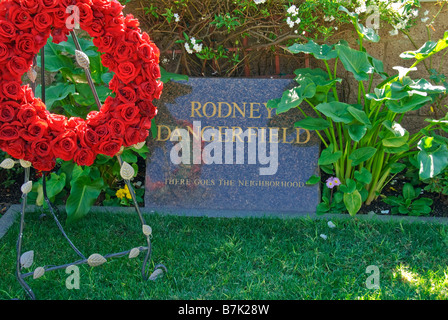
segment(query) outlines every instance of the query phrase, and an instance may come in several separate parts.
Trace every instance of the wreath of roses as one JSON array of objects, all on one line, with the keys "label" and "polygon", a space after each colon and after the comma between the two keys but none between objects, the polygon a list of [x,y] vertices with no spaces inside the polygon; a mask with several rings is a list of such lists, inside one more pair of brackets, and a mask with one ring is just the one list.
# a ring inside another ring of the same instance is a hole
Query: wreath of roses
[{"label": "wreath of roses", "polygon": [[[29,161],[37,170],[48,171],[54,168],[57,158],[67,161],[72,160],[79,165],[92,165],[98,153],[113,156],[119,152],[122,146],[127,147],[143,142],[148,135],[152,119],[158,111],[151,101],[160,97],[163,85],[160,80],[159,51],[147,33],[141,31],[138,20],[131,15],[124,16],[122,11],[124,7],[116,0],[1,0],[0,7],[0,148],[14,158]],[[99,111],[90,111],[85,119],[74,117],[69,118],[49,112],[42,101],[34,96],[32,89],[27,85],[22,86],[21,78],[32,66],[34,57],[45,44],[51,35],[55,44],[66,41],[71,30],[67,28],[67,19],[71,16],[66,8],[71,5],[76,5],[79,9],[79,27],[93,37],[93,42],[101,54],[102,64],[115,74],[108,86],[115,93],[115,97],[108,97]]]}]

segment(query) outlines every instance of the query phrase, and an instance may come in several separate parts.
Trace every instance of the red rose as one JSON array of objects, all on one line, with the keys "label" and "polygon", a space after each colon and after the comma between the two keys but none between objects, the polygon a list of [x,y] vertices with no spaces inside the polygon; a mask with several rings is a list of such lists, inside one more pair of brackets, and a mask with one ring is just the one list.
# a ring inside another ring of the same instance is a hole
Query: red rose
[{"label": "red rose", "polygon": [[21,106],[16,103],[11,101],[0,104],[0,121],[3,122],[12,122],[16,114],[16,110]]},{"label": "red rose", "polygon": [[86,31],[88,31],[89,35],[92,37],[101,37],[104,33],[104,23],[102,19],[94,19],[89,25]]},{"label": "red rose", "polygon": [[31,145],[31,149],[36,156],[41,157],[45,157],[49,155],[50,155],[51,150],[51,146],[49,141],[46,139],[38,139],[40,140],[33,141]]},{"label": "red rose", "polygon": [[121,104],[123,105],[119,105],[113,113],[115,117],[116,118],[121,119],[123,120],[125,124],[129,125],[134,124],[140,121],[139,113],[139,109],[133,104]]},{"label": "red rose", "polygon": [[147,79],[154,80],[156,80],[160,78],[161,76],[160,68],[158,64],[154,63],[145,63],[143,66],[143,73]]},{"label": "red rose", "polygon": [[114,71],[117,68],[118,64],[114,56],[108,53],[104,53],[106,54],[101,55],[101,59],[103,66],[104,66]]},{"label": "red rose", "polygon": [[50,9],[56,7],[59,1],[57,0],[39,0],[40,5],[45,9]]},{"label": "red rose", "polygon": [[139,58],[146,62],[157,63],[159,63],[159,58],[160,54],[159,49],[155,46],[149,43],[141,43],[143,44],[139,45],[137,51]]},{"label": "red rose", "polygon": [[19,138],[19,131],[17,126],[8,123],[4,123],[0,128],[0,140],[8,141],[10,140],[14,140],[18,138]]},{"label": "red rose", "polygon": [[49,28],[52,24],[53,20],[52,16],[51,16],[46,12],[41,12],[34,17],[34,26],[37,31],[42,32],[47,32]]},{"label": "red rose", "polygon": [[78,148],[74,155],[74,159],[73,157],[74,162],[81,166],[90,166],[94,163],[96,156],[96,155],[91,149],[87,148]]},{"label": "red rose", "polygon": [[89,112],[86,119],[87,121],[87,125],[90,126],[95,127],[99,125],[103,124],[108,121],[108,115],[107,117],[104,113],[97,111],[93,111]]},{"label": "red rose", "polygon": [[124,133],[126,128],[124,122],[118,119],[112,119],[109,126],[110,126],[110,129],[113,135],[115,135],[119,137],[123,136]]},{"label": "red rose", "polygon": [[112,51],[115,47],[115,38],[109,33],[107,33],[107,34],[101,37],[93,39],[93,42],[100,52],[104,52],[107,53]]},{"label": "red rose", "polygon": [[115,57],[116,61],[120,62],[124,62],[127,61],[134,60],[135,44],[131,42],[123,41],[122,41],[117,44],[115,51]]},{"label": "red rose", "polygon": [[79,16],[80,14],[79,20],[80,18],[80,23],[87,27],[92,20],[93,18],[93,13],[91,8],[88,4],[84,3],[78,3],[77,5],[79,9]]},{"label": "red rose", "polygon": [[8,141],[8,145],[6,151],[8,154],[17,159],[23,159],[25,155],[26,148],[25,147],[25,142],[24,140],[19,138],[19,139]]},{"label": "red rose", "polygon": [[142,83],[141,83],[138,88],[138,90],[140,98],[148,100],[152,100],[154,99],[154,95],[156,88],[155,84],[154,86],[154,81],[147,81]]},{"label": "red rose", "polygon": [[56,131],[57,133],[64,132],[67,126],[67,119],[65,116],[51,113],[47,116],[47,120],[49,128],[52,131]]},{"label": "red rose", "polygon": [[16,40],[15,48],[16,50],[16,54],[19,55],[22,53],[28,53],[31,57],[35,55],[38,51],[35,44],[34,38],[35,37],[30,34],[23,34],[19,36],[18,36]]},{"label": "red rose", "polygon": [[91,148],[97,144],[99,140],[98,134],[91,128],[86,128],[85,130],[81,131],[78,132],[79,141],[82,146],[87,148]]},{"label": "red rose", "polygon": [[55,157],[59,158],[65,161],[71,160],[74,154],[77,149],[77,136],[75,132],[70,130],[61,134],[51,141],[50,145]]},{"label": "red rose", "polygon": [[36,13],[37,12],[39,3],[38,0],[20,0],[20,4],[22,9],[32,14]]},{"label": "red rose", "polygon": [[7,62],[7,67],[9,71],[14,76],[16,76],[20,78],[27,70],[29,70],[31,63],[22,57],[18,56],[14,56]]},{"label": "red rose", "polygon": [[126,146],[131,146],[140,142],[144,141],[149,134],[149,132],[145,130],[141,130],[138,128],[128,127],[125,133],[125,138]]},{"label": "red rose", "polygon": [[8,59],[10,55],[10,51],[8,47],[8,46],[3,43],[0,43],[0,62],[4,61]]},{"label": "red rose", "polygon": [[51,156],[43,157],[36,157],[30,161],[32,162],[34,168],[37,170],[45,172],[51,171],[54,167],[56,163],[53,155],[49,155]]},{"label": "red rose", "polygon": [[55,10],[51,12],[53,13],[54,28],[62,29],[67,27],[67,19],[70,15],[70,14],[66,12],[66,8],[58,7],[60,8],[55,8]]},{"label": "red rose", "polygon": [[138,20],[134,18],[135,17],[131,14],[128,14],[125,18],[125,24],[127,28],[134,29],[138,29],[139,25],[140,25]]},{"label": "red rose", "polygon": [[124,103],[135,103],[137,99],[137,95],[136,90],[129,86],[125,86],[125,87],[120,88],[117,93],[117,97]]},{"label": "red rose", "polygon": [[146,101],[141,101],[137,103],[138,109],[139,107],[141,114],[149,118],[153,118],[157,113],[157,107],[150,101],[148,101],[144,100]]},{"label": "red rose", "polygon": [[95,133],[97,134],[99,141],[104,141],[109,139],[111,134],[110,128],[108,124],[102,124],[104,125],[100,125],[95,128]]},{"label": "red rose", "polygon": [[68,40],[68,36],[69,32],[67,29],[53,29],[52,31],[53,43],[60,44],[58,43],[64,42]]},{"label": "red rose", "polygon": [[118,36],[120,36],[124,30],[124,18],[122,14],[118,15],[120,16],[112,15],[106,15],[105,18],[104,23],[105,21],[105,26],[110,34]]},{"label": "red rose", "polygon": [[48,125],[46,121],[39,119],[30,124],[29,124],[27,128],[20,129],[19,133],[21,137],[27,141],[33,141],[41,139],[47,131]]},{"label": "red rose", "polygon": [[140,71],[140,67],[136,67],[134,63],[127,61],[128,62],[121,63],[118,65],[117,72],[118,77],[126,84],[127,84],[136,78]]},{"label": "red rose", "polygon": [[28,124],[37,120],[37,113],[35,107],[31,104],[27,104],[22,106],[17,114],[17,117],[18,121],[19,121],[25,125],[29,125]]},{"label": "red rose", "polygon": [[121,139],[113,139],[100,143],[98,147],[98,152],[109,156],[112,157],[117,153],[120,151],[121,147],[123,144],[123,140]]},{"label": "red rose", "polygon": [[23,95],[23,91],[22,91],[20,86],[20,82],[16,81],[3,81],[1,89],[4,96],[11,99],[15,100],[19,100],[22,99]]},{"label": "red rose", "polygon": [[33,27],[33,20],[28,12],[24,11],[21,7],[11,7],[9,12],[10,18],[10,19],[19,30],[25,30]]},{"label": "red rose", "polygon": [[0,39],[5,42],[11,42],[13,38],[14,38],[16,34],[16,30],[14,26],[11,22],[3,20],[0,20]]}]

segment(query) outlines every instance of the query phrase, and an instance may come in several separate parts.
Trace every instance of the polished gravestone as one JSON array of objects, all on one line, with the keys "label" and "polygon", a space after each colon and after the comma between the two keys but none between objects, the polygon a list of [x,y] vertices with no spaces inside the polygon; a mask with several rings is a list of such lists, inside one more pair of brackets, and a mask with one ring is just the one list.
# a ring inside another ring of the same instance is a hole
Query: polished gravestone
[{"label": "polished gravestone", "polygon": [[314,133],[294,126],[302,116],[296,108],[284,114],[276,115],[276,110],[266,107],[268,100],[281,97],[284,90],[295,85],[292,79],[191,78],[187,81],[171,81],[165,85],[161,99],[157,101],[158,111],[155,121],[154,135],[148,142],[149,151],[146,173],[145,208],[159,212],[190,215],[225,216],[288,216],[313,214],[320,199],[319,185],[308,186],[304,183],[313,175],[318,175],[319,142]]}]

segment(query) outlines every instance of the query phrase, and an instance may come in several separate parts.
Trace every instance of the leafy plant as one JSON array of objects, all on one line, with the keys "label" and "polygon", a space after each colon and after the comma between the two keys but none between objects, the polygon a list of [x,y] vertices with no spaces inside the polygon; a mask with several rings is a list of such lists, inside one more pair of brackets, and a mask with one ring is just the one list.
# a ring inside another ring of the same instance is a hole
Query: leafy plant
[{"label": "leafy plant", "polygon": [[431,211],[431,207],[433,200],[429,198],[424,197],[418,198],[421,192],[421,188],[415,188],[409,183],[405,183],[403,187],[402,193],[403,194],[397,197],[393,196],[389,196],[382,200],[386,203],[392,206],[391,213],[394,214],[404,214],[413,216],[428,215]]},{"label": "leafy plant", "polygon": [[[347,42],[342,40],[333,45],[319,44],[311,40],[303,44],[295,44],[287,48],[290,52],[310,54],[322,62],[326,69],[297,69],[295,73],[298,86],[284,92],[281,98],[270,100],[267,107],[276,108],[277,115],[297,107],[304,116],[295,126],[314,131],[319,137],[324,147],[318,161],[320,168],[326,173],[337,176],[342,182],[340,189],[344,194],[344,204],[351,215],[356,214],[364,203],[368,205],[379,196],[383,188],[394,176],[406,167],[399,161],[414,155],[418,156],[420,178],[427,178],[441,171],[447,163],[448,155],[444,139],[434,134],[436,128],[442,127],[447,123],[434,120],[417,134],[411,135],[400,123],[407,112],[419,109],[446,91],[446,87],[433,85],[425,79],[412,80],[408,75],[420,62],[448,47],[448,30],[438,42],[427,42],[420,50],[401,53],[402,59],[416,59],[411,68],[395,67],[399,74],[390,76],[385,72],[381,61],[368,54],[363,44],[367,41],[377,42],[381,39],[374,29],[366,27],[359,22],[358,15],[341,6],[340,10],[346,13],[350,18],[358,36],[359,49],[351,48]],[[338,89],[342,81],[337,75],[337,66],[339,62],[353,77],[357,84],[357,100],[351,104],[340,100]],[[313,114],[307,114],[301,103],[307,103],[311,108]],[[373,86],[374,76],[383,80],[377,86]],[[329,66],[333,61],[333,69]]]}]

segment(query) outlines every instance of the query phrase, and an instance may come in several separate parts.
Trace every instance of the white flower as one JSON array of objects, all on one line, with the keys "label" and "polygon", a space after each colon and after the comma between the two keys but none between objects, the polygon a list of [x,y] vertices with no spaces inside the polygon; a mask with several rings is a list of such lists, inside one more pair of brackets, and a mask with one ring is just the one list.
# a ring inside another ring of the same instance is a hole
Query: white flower
[{"label": "white flower", "polygon": [[193,47],[193,50],[198,53],[202,51],[202,45],[203,44],[195,43]]},{"label": "white flower", "polygon": [[196,43],[196,39],[193,37],[191,37],[190,40],[193,45]]},{"label": "white flower", "polygon": [[174,13],[174,17],[176,22],[179,22],[180,20],[180,18],[178,14],[176,13]]},{"label": "white flower", "polygon": [[425,16],[429,14],[429,10],[426,10],[424,13]]},{"label": "white flower", "polygon": [[327,240],[327,236],[324,234],[320,234],[320,237],[325,240]]},{"label": "white flower", "polygon": [[424,24],[428,19],[429,21],[429,17],[424,17],[426,18],[421,18],[421,20]]},{"label": "white flower", "polygon": [[287,17],[286,22],[289,26],[291,28],[295,27],[294,26],[294,21],[292,21],[290,17]]},{"label": "white flower", "polygon": [[392,36],[394,36],[398,34],[398,29],[393,29],[395,30],[389,31],[389,34]]},{"label": "white flower", "polygon": [[328,221],[328,223],[327,223],[329,228],[335,228],[336,226],[332,221]]},{"label": "white flower", "polygon": [[193,52],[190,47],[188,43],[186,41],[184,45],[186,50],[189,54],[192,54]]},{"label": "white flower", "polygon": [[289,7],[287,11],[287,13],[293,16],[295,16],[299,14],[299,12],[298,8],[294,5],[293,5]]},{"label": "white flower", "polygon": [[257,4],[261,4],[266,2],[266,0],[254,0],[254,3]]}]

